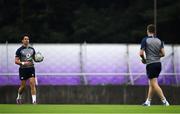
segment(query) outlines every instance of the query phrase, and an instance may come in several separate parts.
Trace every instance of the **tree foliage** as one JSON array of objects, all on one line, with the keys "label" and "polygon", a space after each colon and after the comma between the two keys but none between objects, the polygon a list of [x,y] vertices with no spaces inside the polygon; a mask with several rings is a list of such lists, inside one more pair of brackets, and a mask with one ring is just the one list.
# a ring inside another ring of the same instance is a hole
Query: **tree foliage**
[{"label": "tree foliage", "polygon": [[[154,4],[153,0],[0,0],[0,43],[9,42],[16,43],[20,41],[20,35],[24,33],[29,33],[31,37],[31,42],[38,43],[81,43],[85,42],[92,43],[139,43],[146,34],[146,26],[154,21]],[[157,14],[158,14],[157,19],[157,32],[159,37],[168,43],[180,43],[178,28],[180,24],[180,17],[178,13],[180,12],[180,0],[157,0],[158,5]]]}]

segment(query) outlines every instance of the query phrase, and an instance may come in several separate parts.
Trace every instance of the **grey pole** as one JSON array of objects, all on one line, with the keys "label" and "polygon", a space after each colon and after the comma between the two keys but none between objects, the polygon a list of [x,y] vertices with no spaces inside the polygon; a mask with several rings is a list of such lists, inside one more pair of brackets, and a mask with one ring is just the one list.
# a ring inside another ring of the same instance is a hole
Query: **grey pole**
[{"label": "grey pole", "polygon": [[155,32],[155,37],[157,34],[157,0],[154,0],[154,20]]}]

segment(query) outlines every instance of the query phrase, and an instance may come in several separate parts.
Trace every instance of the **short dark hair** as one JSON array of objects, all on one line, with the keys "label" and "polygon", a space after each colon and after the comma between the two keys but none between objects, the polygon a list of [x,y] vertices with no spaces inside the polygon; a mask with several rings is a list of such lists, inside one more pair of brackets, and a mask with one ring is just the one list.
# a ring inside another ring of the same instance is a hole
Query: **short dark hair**
[{"label": "short dark hair", "polygon": [[147,26],[147,30],[151,33],[155,33],[156,32],[155,27],[155,25],[154,24],[150,24]]},{"label": "short dark hair", "polygon": [[23,40],[25,36],[31,37],[30,36],[30,35],[26,33],[21,35],[21,40]]}]

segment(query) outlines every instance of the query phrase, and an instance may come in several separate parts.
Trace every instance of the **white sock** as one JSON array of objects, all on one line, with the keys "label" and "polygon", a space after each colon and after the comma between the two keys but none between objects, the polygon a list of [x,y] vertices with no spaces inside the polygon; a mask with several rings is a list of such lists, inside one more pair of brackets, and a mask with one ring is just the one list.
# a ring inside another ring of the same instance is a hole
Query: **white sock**
[{"label": "white sock", "polygon": [[36,95],[32,95],[32,103],[36,102]]},{"label": "white sock", "polygon": [[22,94],[20,94],[18,93],[17,99],[22,99]]},{"label": "white sock", "polygon": [[161,99],[162,102],[165,103],[167,102],[166,98]]},{"label": "white sock", "polygon": [[144,102],[147,104],[151,104],[151,99],[148,99]]}]

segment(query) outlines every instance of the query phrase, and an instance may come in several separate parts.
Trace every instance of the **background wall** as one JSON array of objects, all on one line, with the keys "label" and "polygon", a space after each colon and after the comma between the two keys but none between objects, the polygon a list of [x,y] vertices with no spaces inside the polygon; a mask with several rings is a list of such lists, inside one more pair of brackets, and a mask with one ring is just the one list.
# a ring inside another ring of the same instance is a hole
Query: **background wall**
[{"label": "background wall", "polygon": [[[148,86],[136,86],[138,85],[132,86],[125,86],[127,85],[121,86],[117,85],[95,86],[67,86],[69,85],[63,86],[53,86],[48,85],[44,86],[38,86],[37,89],[37,100],[38,104],[133,104],[140,105],[145,101],[147,94]],[[18,86],[0,86],[0,104],[15,104],[16,102],[17,92]],[[180,90],[178,87],[172,86],[161,86],[167,99],[170,103],[171,105],[175,105],[180,104],[180,101],[179,96]],[[23,96],[23,101],[26,105],[26,103],[31,103],[31,96],[29,87],[28,86]],[[152,104],[161,104],[161,101],[155,94],[152,100]]]}]

